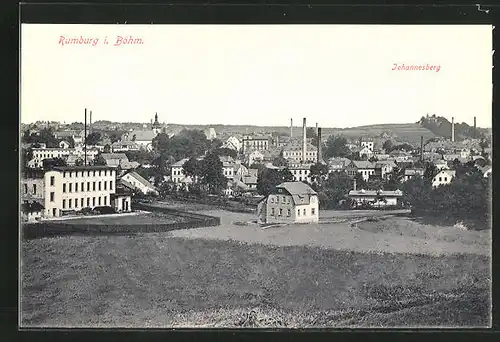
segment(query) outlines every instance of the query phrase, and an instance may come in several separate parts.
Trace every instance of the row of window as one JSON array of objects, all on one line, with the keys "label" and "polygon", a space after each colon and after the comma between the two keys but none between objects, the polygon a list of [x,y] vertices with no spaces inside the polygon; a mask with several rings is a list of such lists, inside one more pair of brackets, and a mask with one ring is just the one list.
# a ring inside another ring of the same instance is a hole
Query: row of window
[{"label": "row of window", "polygon": [[292,170],[290,171],[294,174],[298,174],[297,173],[301,175],[304,174],[304,175],[308,175],[310,172],[310,170]]},{"label": "row of window", "polygon": [[[278,200],[280,200],[280,196],[275,197],[277,198],[272,197],[270,198],[270,202],[273,203],[277,203],[281,202]],[[282,202],[283,203],[290,203],[290,197],[285,196],[281,196]]]},{"label": "row of window", "polygon": [[[302,154],[302,152],[288,152],[284,151],[284,153],[283,153],[285,157],[288,156],[301,156]],[[317,154],[317,152],[306,152],[306,156],[313,156]]]},{"label": "row of window", "polygon": [[50,154],[46,153],[42,154],[34,154],[34,158],[38,159],[55,158],[59,158],[66,155],[69,155],[69,152],[65,153],[59,153],[55,154],[51,153]]},{"label": "row of window", "polygon": [[[63,199],[62,202],[62,209],[84,208],[86,203],[86,207],[90,207],[91,205],[91,198],[86,198],[85,202],[85,198],[81,198],[79,199],[67,199],[69,200]],[[96,201],[96,197],[92,197],[92,207],[99,206],[103,205],[106,206],[108,205],[108,197],[106,196],[100,196],[98,197],[97,198],[97,204]]]},{"label": "row of window", "polygon": [[[92,190],[91,189],[91,182],[87,182],[87,189],[86,191],[100,191],[102,190],[102,184],[105,191],[108,190],[107,187],[108,182],[104,181],[97,181],[99,182],[94,181],[93,183],[92,181]],[[72,183],[63,183],[63,193],[69,192],[73,192],[73,184],[74,186],[74,192],[78,192],[79,190],[79,183],[75,182],[74,184]],[[80,192],[81,191],[85,191],[85,187],[85,182],[81,182]],[[113,190],[113,181],[109,181],[109,190]],[[96,183],[97,185],[97,190],[96,187]]]},{"label": "row of window", "polygon": [[173,175],[183,175],[183,170],[172,170]]},{"label": "row of window", "polygon": [[[37,192],[37,185],[35,184],[33,184],[33,194],[35,194],[36,196]],[[24,193],[27,194],[28,192],[28,184],[25,183],[24,186]]]},{"label": "row of window", "polygon": [[63,172],[63,177],[64,179],[68,173],[69,175],[69,177],[73,177],[73,174],[76,177],[80,176],[83,177],[85,176],[85,172],[89,178],[91,176],[97,176],[95,175],[102,176],[111,176],[113,175],[112,170],[97,170],[99,171],[94,170],[92,171],[74,171],[76,172],[71,171],[67,172]]},{"label": "row of window", "polygon": [[[275,208],[271,208],[271,216],[276,216],[276,214],[278,214],[277,216],[283,216],[283,210],[281,207],[278,212],[276,212]],[[301,216],[301,212],[302,212],[302,216],[307,216],[307,212],[305,208],[303,209],[297,209],[297,216]],[[287,215],[285,216],[290,217],[291,215],[291,209],[287,209]],[[315,208],[311,208],[311,215],[315,215]]]}]

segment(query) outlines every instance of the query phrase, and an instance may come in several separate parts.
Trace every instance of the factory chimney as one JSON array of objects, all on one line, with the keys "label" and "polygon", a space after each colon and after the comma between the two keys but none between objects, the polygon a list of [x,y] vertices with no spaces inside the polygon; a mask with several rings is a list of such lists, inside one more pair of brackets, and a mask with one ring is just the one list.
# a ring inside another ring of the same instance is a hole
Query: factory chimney
[{"label": "factory chimney", "polygon": [[476,139],[476,118],[474,115],[474,121],[473,134],[473,138]]},{"label": "factory chimney", "polygon": [[291,118],[290,121],[290,138],[294,137],[293,136],[293,118]]},{"label": "factory chimney", "polygon": [[353,182],[353,190],[356,191],[357,189],[356,190],[357,184],[356,183],[356,179],[354,179]]},{"label": "factory chimney", "polygon": [[92,134],[92,111],[90,111],[89,118],[89,134]]},{"label": "factory chimney", "polygon": [[318,133],[318,123],[316,123],[316,133]]},{"label": "factory chimney", "polygon": [[307,147],[307,139],[306,135],[307,133],[306,118],[303,118],[303,137],[302,156],[302,162],[305,163],[306,163],[307,157],[306,159]]},{"label": "factory chimney", "polygon": [[87,110],[85,107],[85,111],[84,128],[84,165],[87,165]]},{"label": "factory chimney", "polygon": [[321,146],[322,148],[321,139],[321,127],[317,128],[317,163],[320,163],[322,160],[322,151]]},{"label": "factory chimney", "polygon": [[424,158],[423,151],[424,144],[423,143],[423,136],[421,136],[421,144],[420,148],[421,146],[420,155],[420,159],[423,163]]},{"label": "factory chimney", "polygon": [[454,142],[455,140],[454,124],[454,117],[452,117],[451,128],[451,141]]}]

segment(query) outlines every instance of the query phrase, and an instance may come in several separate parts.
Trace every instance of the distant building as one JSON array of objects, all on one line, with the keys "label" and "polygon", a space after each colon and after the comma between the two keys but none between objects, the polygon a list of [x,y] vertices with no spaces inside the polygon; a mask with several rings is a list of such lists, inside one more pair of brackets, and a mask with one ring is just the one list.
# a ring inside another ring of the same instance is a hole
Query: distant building
[{"label": "distant building", "polygon": [[442,170],[433,178],[432,182],[432,186],[434,187],[438,187],[438,186],[450,184],[452,180],[455,176],[456,174],[455,170]]},{"label": "distant building", "polygon": [[125,153],[103,153],[100,155],[105,162],[107,166],[120,168],[122,170],[127,170],[134,169],[140,166],[141,165],[137,162],[133,161],[131,163]]},{"label": "distant building", "polygon": [[376,162],[374,167],[375,169],[375,175],[380,177],[382,179],[386,179],[391,175],[393,171],[397,166],[394,162],[395,161],[379,161],[377,162]]},{"label": "distant building", "polygon": [[140,150],[140,145],[132,141],[118,141],[116,142],[111,144],[111,152],[115,152],[137,151]]},{"label": "distant building", "polygon": [[361,147],[364,148],[365,148],[372,152],[374,151],[374,142],[372,141],[361,141]]},{"label": "distant building", "polygon": [[129,189],[133,191],[139,191],[145,194],[151,193],[158,194],[158,192],[154,186],[147,180],[145,179],[136,172],[132,170],[132,172],[127,173],[120,178],[120,184]]},{"label": "distant building", "polygon": [[253,150],[246,154],[246,159],[247,165],[251,166],[252,164],[257,163],[262,163],[264,160],[264,155],[262,151],[257,150]]},{"label": "distant building", "polygon": [[404,170],[404,174],[402,180],[404,182],[405,182],[414,177],[419,176],[423,177],[425,170],[421,168],[408,168]]},{"label": "distant building", "polygon": [[263,151],[268,149],[269,147],[269,137],[265,136],[244,136],[243,139],[242,143],[243,153],[247,153],[248,151],[253,150]]},{"label": "distant building", "polygon": [[301,182],[286,182],[276,186],[275,191],[262,199],[258,205],[258,221],[263,224],[276,223],[314,223],[319,221],[319,203],[317,193],[309,186]]},{"label": "distant building", "polygon": [[347,166],[346,170],[348,175],[352,177],[355,177],[356,173],[360,173],[365,181],[368,181],[369,177],[375,174],[375,164],[372,163],[368,161],[353,161]]},{"label": "distant building", "polygon": [[217,135],[214,128],[211,127],[204,130],[204,133],[208,140],[212,140],[216,138],[217,136]]},{"label": "distant building", "polygon": [[365,156],[369,159],[374,156],[374,154],[373,150],[366,146],[363,146],[359,152],[359,156],[361,157]]},{"label": "distant building", "polygon": [[[285,159],[292,163],[299,163],[303,161],[302,154],[303,145],[302,140],[297,140],[291,142],[283,148],[282,154]],[[310,143],[306,143],[306,163],[316,163],[317,161],[318,153],[317,148]]]},{"label": "distant building", "polygon": [[[85,155],[84,149],[80,148],[32,148],[33,157],[28,163],[28,167],[33,168],[43,168],[43,160],[48,159],[59,158],[67,160],[69,156],[75,156],[67,162],[71,165],[71,161],[79,159],[83,160]],[[87,158],[87,163],[92,163],[95,157],[99,152],[98,150],[89,148],[86,152]]]},{"label": "distant building", "polygon": [[295,182],[302,182],[302,181],[306,182],[311,183],[310,173],[310,169],[313,164],[297,164],[293,165],[293,163],[289,168],[289,169],[293,176]]},{"label": "distant building", "polygon": [[397,206],[403,194],[400,190],[391,191],[375,190],[366,190],[362,189],[360,190],[351,190],[348,195],[351,200],[357,205],[368,204],[375,207],[393,206]]},{"label": "distant building", "polygon": [[328,162],[329,173],[330,172],[345,172],[347,167],[351,162],[351,160],[347,158],[331,158]]}]

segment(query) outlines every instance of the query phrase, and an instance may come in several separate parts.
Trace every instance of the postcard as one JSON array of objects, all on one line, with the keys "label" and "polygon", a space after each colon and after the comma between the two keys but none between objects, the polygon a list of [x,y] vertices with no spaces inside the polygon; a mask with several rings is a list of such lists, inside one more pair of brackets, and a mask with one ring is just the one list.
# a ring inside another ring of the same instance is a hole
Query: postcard
[{"label": "postcard", "polygon": [[20,328],[452,328],[491,327],[492,79],[492,26],[356,25],[87,25],[21,24],[20,99]]}]

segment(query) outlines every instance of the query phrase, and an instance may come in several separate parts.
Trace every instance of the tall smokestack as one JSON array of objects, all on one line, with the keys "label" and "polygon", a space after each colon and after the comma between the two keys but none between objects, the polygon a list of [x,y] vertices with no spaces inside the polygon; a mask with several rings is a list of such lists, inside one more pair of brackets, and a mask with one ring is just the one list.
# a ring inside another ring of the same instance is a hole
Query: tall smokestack
[{"label": "tall smokestack", "polygon": [[307,133],[306,118],[303,118],[303,138],[302,155],[302,159],[303,163],[306,163],[307,143],[307,139],[306,135]]},{"label": "tall smokestack", "polygon": [[317,163],[320,163],[322,160],[322,152],[321,145],[322,147],[321,140],[321,127],[320,127],[318,128],[317,129],[317,136],[318,134],[317,141]]},{"label": "tall smokestack", "polygon": [[476,139],[476,118],[474,115],[474,121],[473,134],[473,138]]},{"label": "tall smokestack", "polygon": [[356,179],[354,179],[353,182],[353,190],[356,191],[357,190],[356,187],[357,189]]},{"label": "tall smokestack", "polygon": [[290,121],[290,138],[294,137],[293,136],[293,118],[291,118]]},{"label": "tall smokestack", "polygon": [[451,130],[451,141],[454,142],[455,140],[454,124],[454,117],[452,117]]},{"label": "tall smokestack", "polygon": [[318,133],[318,124],[316,121],[316,133]]},{"label": "tall smokestack", "polygon": [[84,128],[84,165],[87,165],[87,110],[85,107],[85,111]]},{"label": "tall smokestack", "polygon": [[421,136],[421,148],[420,155],[421,153],[420,158],[422,162],[424,160],[423,155],[423,145],[424,147],[423,142],[423,136]]},{"label": "tall smokestack", "polygon": [[92,134],[92,112],[90,109],[89,120],[89,134]]}]

